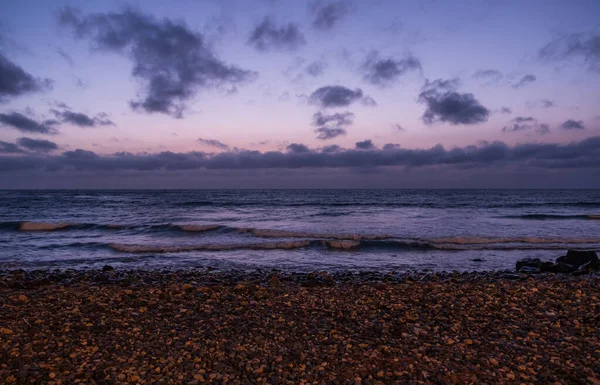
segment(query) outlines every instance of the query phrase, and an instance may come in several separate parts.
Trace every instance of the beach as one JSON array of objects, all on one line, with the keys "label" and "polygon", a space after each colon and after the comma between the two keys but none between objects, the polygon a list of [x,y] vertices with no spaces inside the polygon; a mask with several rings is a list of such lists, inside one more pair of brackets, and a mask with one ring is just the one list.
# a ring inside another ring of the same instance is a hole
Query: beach
[{"label": "beach", "polygon": [[478,383],[551,384],[600,384],[600,274],[593,272],[582,275],[549,274],[527,275],[507,271],[462,273],[384,273],[318,272],[298,274],[275,271],[236,272],[205,269],[163,271],[117,270],[107,267],[103,270],[31,271],[4,271],[0,273],[0,382],[10,384],[202,384],[459,384]]}]

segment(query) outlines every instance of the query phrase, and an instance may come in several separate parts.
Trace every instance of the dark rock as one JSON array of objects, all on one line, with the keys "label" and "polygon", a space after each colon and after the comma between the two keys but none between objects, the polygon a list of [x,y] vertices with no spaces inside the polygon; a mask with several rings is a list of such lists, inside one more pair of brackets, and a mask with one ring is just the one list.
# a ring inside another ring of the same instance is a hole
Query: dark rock
[{"label": "dark rock", "polygon": [[485,261],[481,258],[475,258],[470,261],[477,262],[481,262]]},{"label": "dark rock", "polygon": [[544,261],[546,262],[542,262],[541,267],[541,271],[544,272],[551,272],[553,271],[554,263],[549,261]]},{"label": "dark rock", "polygon": [[570,273],[574,272],[577,268],[569,264],[563,263],[564,262],[559,262],[555,264],[554,264],[550,270],[550,272],[557,273]]},{"label": "dark rock", "polygon": [[518,271],[519,273],[528,274],[537,274],[541,272],[541,268],[532,266],[522,266]]},{"label": "dark rock", "polygon": [[319,280],[312,279],[308,279],[310,280],[303,281],[301,284],[302,287],[314,287],[321,286],[321,282],[317,281]]},{"label": "dark rock", "polygon": [[591,250],[568,250],[567,255],[557,258],[557,264],[560,263],[571,265],[577,268],[590,262],[597,262],[598,258],[597,254]]},{"label": "dark rock", "polygon": [[521,276],[520,274],[506,273],[501,275],[501,278],[512,280],[517,280],[521,278]]},{"label": "dark rock", "polygon": [[103,265],[102,271],[105,272],[110,272],[114,271],[114,268],[113,267],[109,265],[105,265],[104,267]]},{"label": "dark rock", "polygon": [[516,271],[520,271],[522,267],[531,267],[535,268],[540,269],[542,264],[541,260],[538,258],[523,258],[525,259],[518,260],[516,263]]}]

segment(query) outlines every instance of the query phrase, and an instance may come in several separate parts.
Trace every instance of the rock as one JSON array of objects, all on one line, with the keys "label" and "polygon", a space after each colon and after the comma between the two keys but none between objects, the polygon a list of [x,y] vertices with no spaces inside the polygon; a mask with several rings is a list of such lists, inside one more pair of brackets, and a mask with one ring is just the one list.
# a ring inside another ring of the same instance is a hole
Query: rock
[{"label": "rock", "polygon": [[535,268],[540,269],[542,264],[541,260],[538,258],[523,258],[525,259],[518,260],[516,263],[516,271],[520,271],[522,267],[531,267]]},{"label": "rock", "polygon": [[572,266],[572,265],[561,262],[552,265],[551,269],[548,271],[555,273],[570,273],[575,271],[577,267]]},{"label": "rock", "polygon": [[302,287],[316,287],[321,285],[321,284],[318,280],[312,279],[308,279],[310,280],[303,281],[301,284]]},{"label": "rock", "polygon": [[520,274],[506,273],[501,275],[501,278],[512,280],[517,280],[521,278],[521,276]]},{"label": "rock", "polygon": [[544,261],[546,262],[542,262],[541,267],[541,271],[544,272],[551,272],[553,271],[554,263],[549,261]]},{"label": "rock", "polygon": [[103,266],[102,271],[105,272],[111,272],[115,270],[112,266],[108,265],[104,265],[106,266]]},{"label": "rock", "polygon": [[477,262],[481,262],[485,261],[481,258],[475,258],[470,261]]},{"label": "rock", "polygon": [[541,272],[541,268],[532,266],[522,266],[518,271],[519,273],[528,274],[537,274]]},{"label": "rock", "polygon": [[591,250],[568,250],[566,255],[558,258],[556,262],[571,265],[577,268],[590,262],[597,262],[598,258],[597,254]]},{"label": "rock", "polygon": [[275,274],[269,281],[269,286],[273,288],[277,288],[277,289],[281,287],[281,284],[279,279]]}]

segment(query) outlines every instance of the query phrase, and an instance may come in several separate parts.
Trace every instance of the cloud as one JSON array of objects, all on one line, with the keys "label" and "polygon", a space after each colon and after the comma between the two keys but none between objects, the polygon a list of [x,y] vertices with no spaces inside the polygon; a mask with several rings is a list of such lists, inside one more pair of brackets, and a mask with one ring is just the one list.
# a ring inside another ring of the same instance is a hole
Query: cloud
[{"label": "cloud", "polygon": [[352,124],[355,116],[353,113],[346,111],[348,112],[330,114],[328,115],[321,112],[318,112],[313,115],[313,124],[316,126],[321,126],[331,124],[338,126],[347,126]]},{"label": "cloud", "polygon": [[106,126],[110,125],[115,126],[115,124],[109,119],[107,114],[102,112],[98,114],[94,117],[91,117],[83,113],[73,112],[67,109],[61,111],[54,109],[49,110],[59,119],[61,123],[66,123],[75,125],[81,127],[91,127]]},{"label": "cloud", "polygon": [[313,77],[317,77],[321,75],[324,71],[327,66],[327,63],[320,61],[316,61],[308,65],[305,69],[305,73]]},{"label": "cloud", "polygon": [[264,152],[246,150],[224,152],[213,154],[200,152],[178,153],[169,152],[132,154],[122,152],[109,155],[100,155],[90,151],[79,149],[54,155],[32,154],[0,156],[0,172],[17,172],[21,170],[36,170],[48,173],[63,171],[96,172],[107,172],[112,175],[124,171],[137,171],[145,173],[160,170],[170,171],[203,169],[220,170],[295,169],[382,167],[395,166],[412,168],[445,166],[460,169],[469,169],[477,167],[489,171],[491,167],[514,169],[528,167],[538,169],[600,169],[600,135],[577,142],[563,144],[534,142],[511,146],[499,141],[446,149],[441,144],[425,149],[410,149],[388,146],[384,149],[370,148],[368,140],[363,142],[366,149],[342,149],[328,146],[320,150],[314,150],[302,144],[295,143],[288,145],[285,152],[276,151]]},{"label": "cloud", "polygon": [[69,54],[59,47],[53,46],[53,50],[64,60],[72,67],[74,66],[74,62],[72,58]]},{"label": "cloud", "polygon": [[286,149],[288,153],[297,154],[310,153],[311,151],[306,145],[302,144],[292,143],[287,146]]},{"label": "cloud", "polygon": [[160,20],[132,9],[121,12],[98,13],[82,16],[74,8],[65,7],[59,13],[60,24],[71,29],[77,39],[89,39],[96,50],[116,52],[125,55],[133,61],[132,75],[142,82],[141,98],[130,102],[131,108],[149,113],[162,113],[178,118],[182,117],[187,105],[196,95],[198,90],[218,87],[250,81],[256,77],[256,73],[226,64],[215,56],[201,33],[190,30],[183,22],[175,22],[166,18]]},{"label": "cloud", "polygon": [[326,31],[331,29],[342,19],[348,14],[349,10],[347,4],[343,1],[327,2],[319,1],[312,4],[311,11],[313,17],[312,22],[312,26],[316,29],[323,31]]},{"label": "cloud", "polygon": [[503,79],[504,75],[499,70],[491,69],[484,70],[480,70],[473,74],[472,78],[474,78],[482,81],[484,85],[496,85]]},{"label": "cloud", "polygon": [[0,103],[6,102],[10,99],[30,93],[46,91],[52,88],[52,81],[49,79],[43,79],[34,76],[24,70],[1,53],[0,54]]},{"label": "cloud", "polygon": [[6,154],[10,154],[23,153],[24,151],[16,145],[17,144],[1,141],[0,142],[0,153]]},{"label": "cloud", "polygon": [[319,127],[313,131],[317,134],[316,138],[322,140],[326,140],[335,138],[339,136],[343,136],[347,134],[347,133],[346,129],[340,127],[336,127],[324,126],[323,127]]},{"label": "cloud", "polygon": [[372,150],[376,148],[375,146],[370,139],[365,139],[367,140],[360,141],[355,143],[355,148],[361,150]]},{"label": "cloud", "polygon": [[336,85],[331,86],[325,86],[318,89],[311,94],[308,99],[311,104],[317,105],[323,108],[327,108],[346,107],[357,101],[362,101],[364,104],[369,105],[376,104],[374,100],[368,96],[363,95],[363,91],[361,89],[357,88],[353,90],[344,86]]},{"label": "cloud", "polygon": [[44,152],[48,152],[59,149],[56,143],[46,140],[42,139],[37,139],[22,137],[17,140],[17,144],[23,148],[33,151]]},{"label": "cloud", "polygon": [[213,139],[208,139],[200,138],[196,140],[198,142],[205,145],[223,150],[228,150],[229,146],[217,140]]},{"label": "cloud", "polygon": [[297,25],[293,23],[288,23],[287,25],[279,26],[276,25],[268,16],[263,21],[254,28],[248,40],[248,44],[260,51],[277,50],[287,50],[294,51],[306,43],[304,36],[300,31]]},{"label": "cloud", "polygon": [[595,72],[600,72],[600,35],[576,33],[558,38],[547,44],[539,50],[538,55],[545,62],[570,60],[575,59],[579,59],[588,65],[589,70]]},{"label": "cloud", "polygon": [[390,85],[407,72],[422,69],[420,61],[415,57],[410,55],[402,59],[396,59],[388,57],[380,57],[378,51],[372,51],[367,57],[361,68],[364,73],[364,80],[372,84],[382,87],[388,86]]},{"label": "cloud", "polygon": [[581,120],[576,121],[576,120],[569,119],[562,123],[560,126],[562,129],[569,130],[577,129],[581,130],[585,129],[583,121]]},{"label": "cloud", "polygon": [[475,124],[487,121],[491,112],[485,107],[470,93],[459,93],[455,91],[459,84],[458,79],[443,80],[439,79],[432,82],[426,81],[419,95],[419,102],[426,105],[426,109],[421,119],[429,125],[437,121],[446,122],[454,125],[463,124]]},{"label": "cloud", "polygon": [[406,131],[406,128],[405,128],[399,124],[394,124],[393,123],[392,128],[395,130],[399,132],[402,132]]},{"label": "cloud", "polygon": [[341,151],[343,151],[343,149],[338,145],[331,145],[323,147],[320,151],[322,153],[333,153]]},{"label": "cloud", "polygon": [[534,108],[538,107],[543,108],[551,108],[555,107],[555,102],[551,100],[547,99],[539,99],[541,100],[533,101],[528,101],[525,105],[529,108]]},{"label": "cloud", "polygon": [[550,132],[549,125],[547,124],[541,123],[536,119],[532,117],[526,117],[518,116],[513,119],[505,126],[502,129],[503,132],[519,132],[528,131],[532,130],[541,135],[544,135]]},{"label": "cloud", "polygon": [[536,76],[531,74],[526,74],[528,75],[525,75],[516,83],[511,86],[516,89],[521,88],[536,81]]},{"label": "cloud", "polygon": [[506,114],[512,114],[512,109],[511,109],[508,107],[502,107],[500,110],[501,113]]},{"label": "cloud", "polygon": [[58,122],[54,120],[47,120],[42,122],[38,122],[18,112],[12,112],[7,114],[3,113],[0,113],[0,126],[9,127],[20,131],[30,133],[53,134],[57,133],[57,130],[52,127],[58,124]]}]

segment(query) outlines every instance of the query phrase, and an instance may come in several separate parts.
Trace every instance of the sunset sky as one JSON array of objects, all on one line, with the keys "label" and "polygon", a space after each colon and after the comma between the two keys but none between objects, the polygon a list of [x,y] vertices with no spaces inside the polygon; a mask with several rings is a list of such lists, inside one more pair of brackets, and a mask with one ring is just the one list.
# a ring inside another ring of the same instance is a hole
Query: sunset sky
[{"label": "sunset sky", "polygon": [[4,0],[0,4],[0,188],[123,188],[402,187],[411,188],[450,187],[522,188],[600,187],[600,1],[568,1],[434,0],[406,1],[378,0],[316,1],[258,0],[86,1]]}]

